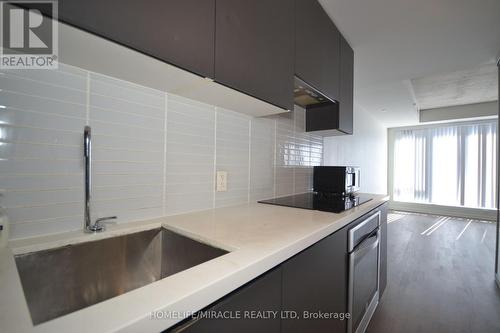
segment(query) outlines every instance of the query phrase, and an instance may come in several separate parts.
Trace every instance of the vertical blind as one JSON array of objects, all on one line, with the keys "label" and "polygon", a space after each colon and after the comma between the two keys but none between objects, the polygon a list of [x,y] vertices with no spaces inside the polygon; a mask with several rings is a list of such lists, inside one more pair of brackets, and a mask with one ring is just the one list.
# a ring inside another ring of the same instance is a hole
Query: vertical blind
[{"label": "vertical blind", "polygon": [[393,198],[397,201],[438,204],[443,205],[494,209],[496,204],[497,160],[497,126],[496,121],[450,125],[449,124],[430,128],[407,129],[395,130],[394,138]]}]

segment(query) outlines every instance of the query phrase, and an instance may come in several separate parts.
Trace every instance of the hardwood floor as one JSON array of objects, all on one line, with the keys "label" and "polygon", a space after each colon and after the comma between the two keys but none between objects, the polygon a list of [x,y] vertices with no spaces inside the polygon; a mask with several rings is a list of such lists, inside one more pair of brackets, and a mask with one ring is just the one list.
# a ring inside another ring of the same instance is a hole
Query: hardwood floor
[{"label": "hardwood floor", "polygon": [[464,219],[399,213],[389,214],[388,237],[388,285],[368,328],[366,333],[420,332],[425,333],[500,332],[500,290],[496,287],[494,279],[494,254],[496,225],[492,223]]}]

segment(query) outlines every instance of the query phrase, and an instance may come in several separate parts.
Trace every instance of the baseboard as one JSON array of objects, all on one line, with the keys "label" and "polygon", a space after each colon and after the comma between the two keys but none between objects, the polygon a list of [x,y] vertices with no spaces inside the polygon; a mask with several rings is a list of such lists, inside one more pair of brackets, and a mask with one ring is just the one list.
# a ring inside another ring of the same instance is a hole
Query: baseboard
[{"label": "baseboard", "polygon": [[429,204],[413,203],[393,201],[389,201],[388,209],[396,210],[428,214],[449,216],[481,220],[496,221],[497,215],[497,211],[493,209],[483,209],[460,207]]}]

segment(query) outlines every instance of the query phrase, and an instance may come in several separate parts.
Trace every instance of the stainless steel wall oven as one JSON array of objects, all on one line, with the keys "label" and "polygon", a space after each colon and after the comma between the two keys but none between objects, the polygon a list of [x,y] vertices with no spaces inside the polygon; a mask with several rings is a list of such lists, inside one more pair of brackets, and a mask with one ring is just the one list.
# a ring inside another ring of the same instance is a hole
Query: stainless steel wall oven
[{"label": "stainless steel wall oven", "polygon": [[364,333],[371,318],[378,304],[379,298],[380,270],[380,223],[381,213],[378,212],[371,215],[349,230],[348,237],[349,267],[348,302],[348,312],[352,315],[348,321],[348,333]]}]

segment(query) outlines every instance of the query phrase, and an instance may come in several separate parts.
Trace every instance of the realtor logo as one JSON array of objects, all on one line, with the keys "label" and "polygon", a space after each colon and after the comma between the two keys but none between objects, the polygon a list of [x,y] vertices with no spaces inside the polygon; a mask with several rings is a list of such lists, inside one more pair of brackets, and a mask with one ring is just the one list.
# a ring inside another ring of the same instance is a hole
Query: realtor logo
[{"label": "realtor logo", "polygon": [[57,61],[58,42],[57,29],[57,1],[15,1],[2,1],[0,4],[1,34],[0,33],[1,41],[0,68],[7,69],[56,69],[58,64]]}]

